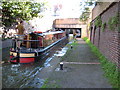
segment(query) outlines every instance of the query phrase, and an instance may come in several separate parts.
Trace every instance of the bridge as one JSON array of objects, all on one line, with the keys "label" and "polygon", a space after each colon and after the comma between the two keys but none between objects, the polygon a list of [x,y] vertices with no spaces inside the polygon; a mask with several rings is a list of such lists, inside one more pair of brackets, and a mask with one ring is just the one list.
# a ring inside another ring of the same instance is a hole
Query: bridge
[{"label": "bridge", "polygon": [[86,35],[87,30],[86,32],[87,28],[87,25],[83,22],[80,21],[79,18],[66,18],[64,19],[55,19],[53,22],[53,28],[58,29],[60,29],[65,30],[65,31],[70,33],[71,34],[72,34],[77,31],[79,30],[81,35],[81,37],[85,37],[87,34]]}]

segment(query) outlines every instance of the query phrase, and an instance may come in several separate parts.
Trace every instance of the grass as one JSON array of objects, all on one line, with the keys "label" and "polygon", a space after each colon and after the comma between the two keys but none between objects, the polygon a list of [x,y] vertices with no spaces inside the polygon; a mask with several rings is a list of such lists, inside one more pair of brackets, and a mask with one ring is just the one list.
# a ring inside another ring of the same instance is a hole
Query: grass
[{"label": "grass", "polygon": [[97,47],[93,45],[87,37],[83,38],[90,47],[92,52],[98,57],[101,63],[102,68],[104,71],[105,78],[106,76],[113,87],[114,88],[119,88],[120,90],[120,86],[119,82],[120,84],[119,72],[118,68],[115,63],[113,63],[106,59],[106,57],[101,53]]},{"label": "grass", "polygon": [[[68,49],[65,55],[61,57],[61,61],[65,60],[65,58],[69,57],[70,54],[72,50],[78,49],[75,47],[78,45],[79,45],[76,39],[75,38],[71,44],[69,44],[65,45],[69,48]],[[72,44],[73,48],[71,50],[71,46]]]},{"label": "grass", "polygon": [[51,83],[50,83],[48,79],[46,79],[43,85],[41,85],[43,86],[39,88],[60,88],[60,86],[55,83],[57,82]]}]

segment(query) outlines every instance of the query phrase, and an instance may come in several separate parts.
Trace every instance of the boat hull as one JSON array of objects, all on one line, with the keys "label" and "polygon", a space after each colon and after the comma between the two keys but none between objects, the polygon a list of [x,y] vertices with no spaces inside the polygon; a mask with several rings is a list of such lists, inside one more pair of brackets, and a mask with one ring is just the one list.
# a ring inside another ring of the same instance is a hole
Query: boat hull
[{"label": "boat hull", "polygon": [[[16,52],[10,51],[10,61],[11,63],[31,63],[35,61],[35,57],[37,57],[35,56],[35,53],[19,53],[20,56],[19,56],[19,58],[17,58],[17,53]],[[15,58],[14,60],[11,59]],[[16,58],[15,57],[16,57]]]},{"label": "boat hull", "polygon": [[27,63],[25,64],[29,63],[33,63],[35,60],[35,58],[21,58],[20,56],[19,61],[19,62],[16,60],[10,60],[11,63]]},{"label": "boat hull", "polygon": [[[19,63],[23,64],[32,63],[36,61],[41,59],[41,57],[45,55],[46,52],[48,52],[55,46],[59,43],[61,43],[65,42],[67,38],[68,37],[65,37],[57,41],[43,49],[37,52],[19,52],[19,58],[17,58],[17,52],[13,51],[12,50],[11,48],[10,55],[10,62],[13,63]],[[16,58],[13,60],[11,59]],[[67,43],[68,42],[66,42],[66,43]]]}]

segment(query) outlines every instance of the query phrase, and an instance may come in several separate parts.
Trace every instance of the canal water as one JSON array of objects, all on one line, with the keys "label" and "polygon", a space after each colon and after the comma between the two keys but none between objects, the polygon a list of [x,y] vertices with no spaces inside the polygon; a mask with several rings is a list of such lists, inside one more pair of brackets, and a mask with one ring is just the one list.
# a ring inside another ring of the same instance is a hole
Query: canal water
[{"label": "canal water", "polygon": [[[2,64],[2,87],[5,88],[19,88],[23,87],[32,81],[33,79],[44,67],[49,66],[48,61],[49,63],[52,59],[53,55],[55,55],[56,51],[58,52],[68,43],[68,39],[67,39],[54,46],[49,52],[48,51],[44,57],[43,55],[43,58],[36,62],[28,64],[16,64],[6,63]],[[10,52],[6,53],[7,54]]]}]

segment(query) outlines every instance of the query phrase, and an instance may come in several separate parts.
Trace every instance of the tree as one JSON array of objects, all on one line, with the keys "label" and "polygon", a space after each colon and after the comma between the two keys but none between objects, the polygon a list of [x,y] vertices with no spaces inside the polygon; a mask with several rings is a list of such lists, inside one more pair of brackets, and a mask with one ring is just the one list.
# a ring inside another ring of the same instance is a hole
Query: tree
[{"label": "tree", "polygon": [[87,7],[85,8],[84,9],[84,10],[81,15],[80,17],[80,21],[86,22],[89,18],[90,12],[89,8]]},{"label": "tree", "polygon": [[90,10],[89,7],[95,5],[96,2],[93,0],[88,1],[90,2],[85,1],[82,3],[86,3],[85,4],[83,8],[82,14],[80,16],[80,21],[87,22],[89,18],[90,14]]},{"label": "tree", "polygon": [[45,4],[43,3],[28,2],[2,2],[2,23],[5,27],[9,27],[14,23],[15,23],[17,19],[26,20],[27,21],[33,18],[33,17],[37,17],[38,16],[38,12],[39,14],[42,10],[42,6],[43,8]]},{"label": "tree", "polygon": [[34,17],[38,17],[39,12],[40,13],[46,9],[45,6],[46,3],[44,2],[38,3],[34,1],[28,2],[25,1],[23,2],[7,1],[4,0],[2,3],[1,8],[2,14],[1,21],[2,19],[2,24],[4,28],[3,34],[2,37],[4,39],[6,33],[7,35],[7,31],[9,31],[9,28],[18,22],[18,20],[23,20],[28,21],[32,19]]}]

